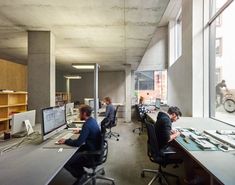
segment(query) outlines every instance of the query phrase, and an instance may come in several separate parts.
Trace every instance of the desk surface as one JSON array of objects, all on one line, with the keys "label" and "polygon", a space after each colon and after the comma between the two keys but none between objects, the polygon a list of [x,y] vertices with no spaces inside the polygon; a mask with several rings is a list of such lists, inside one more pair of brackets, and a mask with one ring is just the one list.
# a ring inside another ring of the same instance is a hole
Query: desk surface
[{"label": "desk surface", "polygon": [[[73,155],[77,150],[78,148],[65,149],[64,148],[62,152],[58,152],[58,148],[54,148],[48,149],[42,147],[50,142],[50,138],[49,140],[39,145],[32,145],[32,144],[25,146],[20,147],[11,151],[4,153],[0,157],[0,185],[12,185],[19,184],[26,185],[30,184],[39,185],[43,185],[48,184],[63,167],[66,163]],[[98,117],[97,121],[100,123],[104,117]]]},{"label": "desk surface", "polygon": [[1,185],[28,184],[41,185],[48,184],[54,177],[63,167],[64,165],[71,157],[77,150],[77,148],[71,149],[65,149],[61,152],[58,152],[58,149],[43,149],[43,144],[39,145],[31,145],[25,146],[3,154],[0,158],[0,179]]},{"label": "desk surface", "polygon": [[[205,169],[212,175],[217,179],[224,184],[229,185],[234,185],[235,179],[234,173],[235,169],[235,157],[234,152],[212,151],[189,151],[185,150],[187,153]],[[200,131],[207,130],[217,130],[224,129],[222,130],[230,129],[234,129],[234,127],[230,126],[218,121],[208,118],[199,118],[185,117],[181,117],[177,122],[173,123],[173,127],[192,128],[194,128]],[[157,117],[157,113],[148,113],[148,116],[155,122]]]}]

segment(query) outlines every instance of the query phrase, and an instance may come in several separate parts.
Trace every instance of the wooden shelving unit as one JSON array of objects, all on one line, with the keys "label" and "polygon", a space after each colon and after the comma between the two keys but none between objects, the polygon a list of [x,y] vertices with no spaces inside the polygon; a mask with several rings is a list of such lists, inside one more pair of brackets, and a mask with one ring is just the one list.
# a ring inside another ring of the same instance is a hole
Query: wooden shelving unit
[{"label": "wooden shelving unit", "polygon": [[71,94],[69,94],[66,92],[56,92],[56,103],[55,101],[56,105],[60,105],[60,106],[65,104],[69,102],[70,102],[70,100]]},{"label": "wooden shelving unit", "polygon": [[27,92],[0,92],[0,134],[4,132],[8,132],[10,131],[9,124],[10,117],[12,114],[22,112],[27,111]]}]

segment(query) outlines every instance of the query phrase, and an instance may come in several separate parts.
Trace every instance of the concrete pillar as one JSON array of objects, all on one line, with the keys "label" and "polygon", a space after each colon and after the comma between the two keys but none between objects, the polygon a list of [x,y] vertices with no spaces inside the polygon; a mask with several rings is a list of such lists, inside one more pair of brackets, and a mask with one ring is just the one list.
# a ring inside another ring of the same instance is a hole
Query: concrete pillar
[{"label": "concrete pillar", "polygon": [[41,123],[42,118],[41,109],[55,105],[55,51],[55,46],[54,37],[50,31],[28,31],[28,106],[29,110],[36,109],[36,123]]},{"label": "concrete pillar", "polygon": [[131,123],[131,103],[132,95],[131,91],[132,87],[131,82],[131,65],[126,65],[125,68],[125,122],[129,123],[130,121]]}]

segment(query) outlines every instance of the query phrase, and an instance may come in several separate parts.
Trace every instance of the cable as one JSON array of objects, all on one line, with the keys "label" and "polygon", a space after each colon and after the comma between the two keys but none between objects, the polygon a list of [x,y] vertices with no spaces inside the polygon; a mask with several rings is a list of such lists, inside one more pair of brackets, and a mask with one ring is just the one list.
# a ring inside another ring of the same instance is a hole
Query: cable
[{"label": "cable", "polygon": [[17,148],[24,143],[28,141],[31,142],[29,141],[34,141],[40,138],[41,138],[41,134],[38,132],[33,132],[33,133],[24,137],[23,139],[16,143],[9,145],[2,150],[1,149],[0,155],[3,155],[3,153],[14,149],[15,148]]}]

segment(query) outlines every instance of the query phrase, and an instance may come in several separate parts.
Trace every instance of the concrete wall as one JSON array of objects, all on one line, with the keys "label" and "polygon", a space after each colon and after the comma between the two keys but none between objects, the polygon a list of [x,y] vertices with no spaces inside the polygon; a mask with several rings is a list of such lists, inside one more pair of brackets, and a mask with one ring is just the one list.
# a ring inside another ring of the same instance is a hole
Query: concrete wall
[{"label": "concrete wall", "polygon": [[[125,100],[125,72],[123,71],[116,71],[114,72],[99,72],[99,98],[103,98],[106,96],[110,96],[113,100],[113,102],[119,102],[123,103]],[[71,96],[71,101],[78,101],[83,102],[84,98],[88,98],[93,97],[93,87],[94,83],[93,82],[94,80],[93,73],[80,73],[78,74],[82,76],[82,80],[71,80],[70,87]],[[66,91],[66,81],[65,81],[63,76],[64,76],[63,72],[61,72],[57,71],[56,82],[57,85],[56,88],[57,91]]]},{"label": "concrete wall", "polygon": [[168,37],[167,26],[163,26],[165,27],[161,27],[157,28],[157,29],[154,36],[151,41],[143,57],[137,70],[138,71],[158,70],[162,70],[166,69],[167,63],[167,53],[168,49],[167,45],[168,45],[167,35]]},{"label": "concrete wall", "polygon": [[175,105],[180,107],[182,111],[184,116],[203,117],[203,98],[204,94],[203,83],[203,44],[203,0],[197,0],[192,1],[184,0],[182,2],[182,28],[183,32],[182,37],[182,55],[173,65],[168,68],[168,105]]}]

